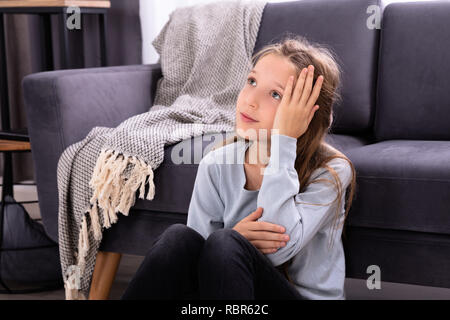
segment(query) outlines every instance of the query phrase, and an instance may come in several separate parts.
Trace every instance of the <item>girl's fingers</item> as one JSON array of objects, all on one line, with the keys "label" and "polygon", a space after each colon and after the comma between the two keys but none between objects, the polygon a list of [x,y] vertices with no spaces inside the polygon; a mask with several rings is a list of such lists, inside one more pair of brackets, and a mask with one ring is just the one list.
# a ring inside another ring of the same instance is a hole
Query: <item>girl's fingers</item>
[{"label": "girl's fingers", "polygon": [[302,94],[299,102],[301,106],[306,106],[306,102],[307,102],[310,96],[311,92],[313,79],[314,73],[314,66],[311,65],[311,67],[308,67],[308,75],[307,75],[305,84],[303,88]]},{"label": "girl's fingers", "polygon": [[289,77],[289,78],[285,87],[282,99],[282,101],[286,101],[288,103],[291,99],[293,83],[293,76]]},{"label": "girl's fingers", "polygon": [[248,222],[249,226],[249,230],[254,231],[268,231],[276,233],[283,233],[285,232],[285,228],[279,225],[263,221],[250,221],[252,222]]},{"label": "girl's fingers", "polygon": [[297,82],[294,91],[292,95],[292,100],[296,103],[299,101],[302,93],[306,77],[308,72],[307,68],[303,68],[297,80]]},{"label": "girl's fingers", "polygon": [[268,249],[260,249],[260,250],[263,254],[267,254],[274,253],[279,249],[276,248],[272,248]]},{"label": "girl's fingers", "polygon": [[323,77],[321,74],[317,79],[313,90],[306,105],[306,107],[310,109],[314,107],[317,100],[320,94],[320,92],[323,82]]},{"label": "girl's fingers", "polygon": [[284,241],[288,241],[289,238],[285,238],[286,234],[278,233],[274,232],[260,231],[250,231],[248,234],[247,238],[250,240],[254,240],[273,241],[279,241],[283,242]]},{"label": "girl's fingers", "polygon": [[285,246],[287,244],[283,242],[274,241],[256,240],[252,240],[250,241],[256,248],[261,249],[270,249],[277,248],[277,249]]}]

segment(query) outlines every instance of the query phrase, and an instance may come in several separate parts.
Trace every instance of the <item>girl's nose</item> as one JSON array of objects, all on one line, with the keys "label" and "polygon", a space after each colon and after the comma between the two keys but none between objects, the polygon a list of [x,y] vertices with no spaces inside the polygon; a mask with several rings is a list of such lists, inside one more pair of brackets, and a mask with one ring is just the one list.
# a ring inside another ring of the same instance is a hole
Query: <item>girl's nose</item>
[{"label": "girl's nose", "polygon": [[257,108],[258,104],[257,98],[255,93],[250,93],[248,94],[247,95],[245,101],[248,106],[253,109]]}]

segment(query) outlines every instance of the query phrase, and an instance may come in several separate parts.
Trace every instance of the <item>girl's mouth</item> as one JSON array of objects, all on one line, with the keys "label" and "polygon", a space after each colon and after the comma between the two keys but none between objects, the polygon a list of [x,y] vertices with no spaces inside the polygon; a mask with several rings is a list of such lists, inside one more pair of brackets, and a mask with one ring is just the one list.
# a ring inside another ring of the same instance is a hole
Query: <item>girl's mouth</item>
[{"label": "girl's mouth", "polygon": [[241,119],[245,122],[257,122],[257,121],[250,118],[246,116],[242,112],[240,113]]}]

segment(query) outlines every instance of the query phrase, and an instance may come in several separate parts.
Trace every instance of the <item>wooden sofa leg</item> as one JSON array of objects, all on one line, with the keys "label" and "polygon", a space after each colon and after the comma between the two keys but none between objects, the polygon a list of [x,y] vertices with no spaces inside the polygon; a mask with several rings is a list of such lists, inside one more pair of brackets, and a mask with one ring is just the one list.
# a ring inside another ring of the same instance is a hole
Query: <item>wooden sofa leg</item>
[{"label": "wooden sofa leg", "polygon": [[106,300],[109,298],[110,290],[116,274],[120,261],[122,254],[113,252],[98,251],[96,258],[96,261],[92,277],[91,285],[89,295],[89,300]]}]

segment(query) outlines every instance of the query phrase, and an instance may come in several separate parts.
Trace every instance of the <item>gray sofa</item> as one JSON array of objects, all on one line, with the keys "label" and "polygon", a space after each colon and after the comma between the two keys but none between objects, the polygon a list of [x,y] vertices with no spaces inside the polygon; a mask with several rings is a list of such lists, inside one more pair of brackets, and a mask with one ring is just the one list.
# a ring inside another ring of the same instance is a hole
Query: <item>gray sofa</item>
[{"label": "gray sofa", "polygon": [[[446,1],[383,4],[375,0],[304,0],[294,2],[268,3],[264,11],[255,50],[287,31],[301,34],[313,41],[328,44],[336,53],[343,68],[342,102],[335,107],[335,116],[328,141],[351,159],[357,171],[357,192],[349,214],[343,239],[345,248],[347,277],[367,279],[369,265],[380,266],[382,281],[416,284],[450,288],[450,153],[450,31],[449,27],[450,2]],[[56,169],[59,157],[66,147],[84,138],[93,126],[115,127],[129,117],[149,110],[152,105],[157,82],[161,75],[160,64],[152,64],[44,72],[25,76],[23,85],[39,201],[46,232],[56,242],[58,237],[58,203]],[[127,217],[120,214],[118,222],[104,232],[101,250],[131,254],[144,255],[158,235],[173,223],[185,223],[198,164],[174,164],[169,159],[173,145],[166,148],[165,160],[155,172],[156,195],[153,201],[138,199]],[[370,15],[367,10],[370,5],[379,5],[382,14],[381,29],[371,29],[366,25]],[[179,143],[191,143],[200,136]],[[204,146],[211,142],[204,138]]]}]

